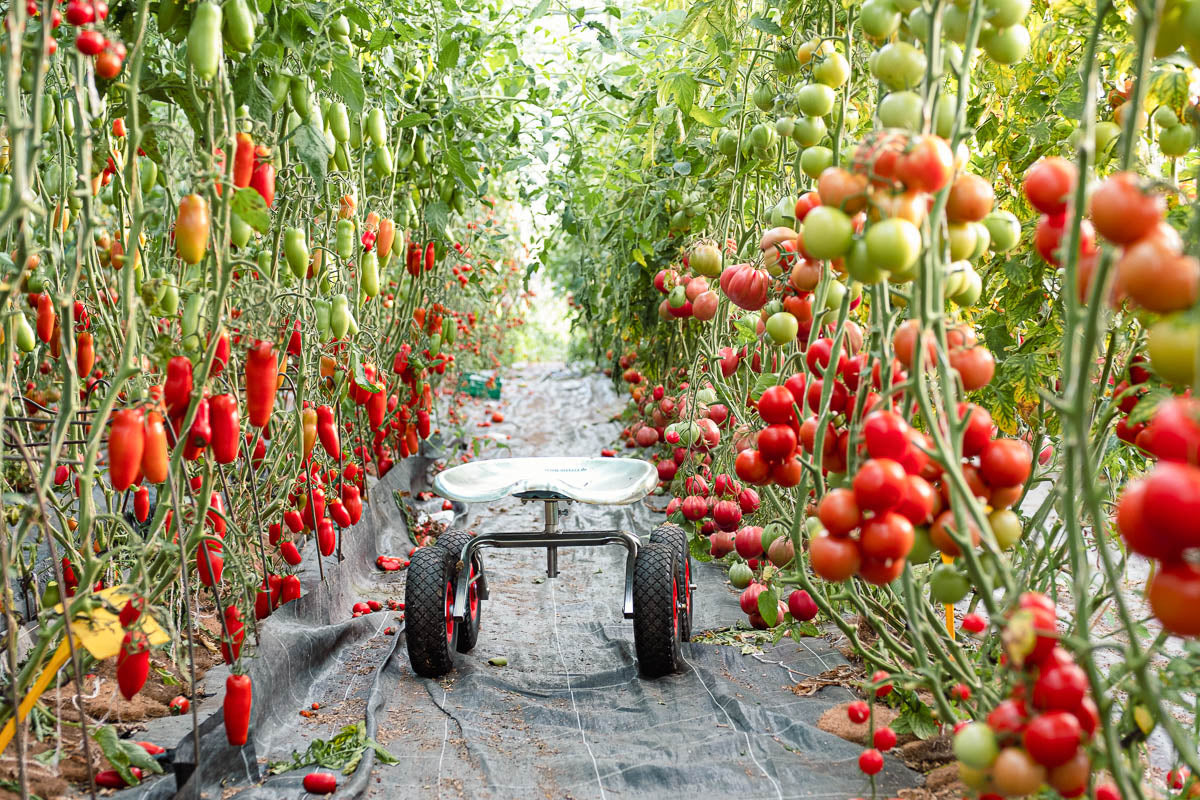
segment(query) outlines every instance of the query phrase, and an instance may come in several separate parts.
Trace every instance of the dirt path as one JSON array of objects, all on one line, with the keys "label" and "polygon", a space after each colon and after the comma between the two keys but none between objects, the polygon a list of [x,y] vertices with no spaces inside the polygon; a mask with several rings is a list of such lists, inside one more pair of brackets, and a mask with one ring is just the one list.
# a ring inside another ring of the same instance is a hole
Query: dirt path
[{"label": "dirt path", "polygon": [[[716,796],[735,792],[742,798],[851,797],[870,790],[855,765],[860,748],[816,729],[821,712],[850,696],[844,689],[826,689],[803,699],[788,691],[789,674],[778,662],[783,661],[801,678],[846,663],[825,641],[788,643],[757,659],[729,647],[686,645],[687,672],[649,683],[636,676],[631,625],[620,616],[623,550],[611,547],[561,550],[559,579],[547,580],[541,551],[487,551],[492,597],[485,607],[479,645],[473,653],[458,657],[456,670],[439,682],[413,677],[404,659],[379,735],[402,764],[377,771],[369,797],[417,797],[572,798]],[[504,421],[484,430],[511,448],[511,455],[597,455],[620,430],[610,419],[623,405],[602,376],[542,365],[505,377]],[[644,505],[616,508],[573,504],[563,526],[568,529],[620,527],[646,536],[663,518]],[[698,570],[697,630],[726,627],[742,616],[719,568]],[[540,529],[542,505],[511,499],[469,509],[466,526],[478,531]],[[917,783],[917,776],[898,764],[888,764],[880,789],[891,792]],[[483,403],[468,424],[487,418]],[[507,658],[505,667],[490,666],[489,658]]]}]

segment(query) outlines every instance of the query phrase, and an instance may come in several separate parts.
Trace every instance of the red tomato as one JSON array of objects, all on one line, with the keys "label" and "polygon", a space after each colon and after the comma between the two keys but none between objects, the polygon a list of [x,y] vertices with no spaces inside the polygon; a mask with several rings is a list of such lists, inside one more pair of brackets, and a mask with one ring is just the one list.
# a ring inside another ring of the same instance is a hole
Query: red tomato
[{"label": "red tomato", "polygon": [[966,418],[967,422],[963,437],[963,455],[969,458],[981,453],[990,441],[993,426],[993,422],[989,412],[985,409],[973,403],[966,403],[960,402],[958,406],[958,415],[960,420]]},{"label": "red tomato", "polygon": [[884,762],[882,754],[875,748],[865,750],[859,757],[858,762],[860,770],[867,775],[874,775],[880,772],[883,768]]},{"label": "red tomato", "polygon": [[1127,244],[1137,240],[1151,232],[1166,213],[1166,204],[1163,196],[1152,191],[1144,191],[1135,172],[1118,172],[1104,180],[1093,192],[1089,201],[1089,215],[1097,231],[1108,240],[1118,244]]},{"label": "red tomato", "polygon": [[[934,545],[944,554],[955,557],[961,556],[962,552],[958,544],[951,536],[950,531],[957,529],[953,510],[945,510],[937,517],[930,529],[930,537]],[[973,545],[977,546],[981,540],[980,532],[974,522],[968,516],[967,523],[969,536]]]},{"label": "red tomato", "polygon": [[1144,506],[1146,484],[1145,480],[1134,480],[1125,487],[1117,504],[1116,524],[1128,548],[1133,552],[1148,558],[1163,560],[1173,560],[1179,557],[1181,549],[1170,537],[1158,535],[1145,521]]},{"label": "red tomato", "polygon": [[919,525],[927,523],[938,508],[940,497],[930,483],[918,475],[909,474],[906,481],[903,499],[895,509],[896,513],[901,515],[914,525]]},{"label": "red tomato", "polygon": [[900,461],[909,449],[908,431],[909,427],[903,417],[892,411],[881,410],[873,412],[866,417],[863,423],[862,433],[870,458],[884,458]]},{"label": "red tomato", "polygon": [[1032,467],[1033,455],[1030,446],[1020,439],[998,439],[991,442],[984,450],[980,458],[980,472],[984,480],[990,485],[996,487],[1005,487],[1024,484],[1030,475]]},{"label": "red tomato", "polygon": [[969,392],[978,390],[990,383],[995,371],[995,361],[993,356],[987,348],[979,346],[968,348],[953,349],[949,354],[949,361],[951,368],[957,372],[962,381],[964,390]]},{"label": "red tomato", "polygon": [[1200,547],[1200,468],[1178,463],[1159,463],[1146,478],[1143,517],[1150,530],[1173,541],[1181,548]]},{"label": "red tomato", "polygon": [[1073,711],[1082,701],[1089,687],[1086,673],[1073,662],[1042,669],[1034,685],[1033,696],[1034,706],[1040,709]]},{"label": "red tomato", "polygon": [[1024,747],[1032,758],[1041,765],[1050,768],[1064,764],[1076,755],[1081,741],[1081,727],[1077,719],[1066,711],[1051,711],[1035,717],[1027,726],[1023,738]]},{"label": "red tomato", "polygon": [[1065,211],[1077,181],[1078,171],[1075,164],[1060,157],[1050,157],[1038,161],[1028,169],[1025,175],[1023,189],[1031,204],[1039,211],[1045,214],[1058,214]]},{"label": "red tomato", "polygon": [[762,485],[769,479],[770,467],[766,460],[758,450],[752,449],[745,449],[739,452],[735,460],[735,472],[741,480],[756,485]]},{"label": "red tomato", "polygon": [[861,528],[860,537],[860,547],[863,557],[882,561],[892,559],[903,560],[911,549],[914,541],[913,525],[904,517],[894,512],[883,512],[865,521]]},{"label": "red tomato", "polygon": [[768,462],[781,462],[791,457],[797,447],[797,435],[791,426],[782,424],[771,424],[757,434],[757,443],[758,451]]},{"label": "red tomato", "polygon": [[1163,564],[1154,575],[1148,587],[1148,596],[1151,608],[1157,618],[1167,630],[1179,636],[1191,637],[1200,636],[1200,615],[1195,611],[1200,605],[1200,567],[1183,561]]},{"label": "red tomato", "polygon": [[842,582],[853,576],[858,570],[861,560],[857,542],[849,538],[835,538],[828,535],[819,535],[810,540],[810,562],[813,570],[819,577],[832,582]]},{"label": "red tomato", "polygon": [[988,725],[1003,744],[1007,740],[1014,739],[1023,733],[1028,717],[1028,713],[1022,700],[1010,698],[1002,701],[989,713],[986,720]]},{"label": "red tomato", "polygon": [[904,496],[907,477],[903,467],[897,462],[890,459],[870,459],[862,464],[853,480],[854,497],[859,508],[879,513],[890,509],[900,504]]},{"label": "red tomato", "polygon": [[782,423],[789,424],[795,421],[795,413],[793,407],[795,399],[790,391],[784,386],[777,385],[767,388],[763,393],[758,402],[758,411],[763,420],[770,424]]},{"label": "red tomato", "polygon": [[982,221],[992,209],[994,202],[994,191],[990,183],[978,175],[963,172],[952,183],[946,206],[947,218],[952,222]]},{"label": "red tomato", "polygon": [[954,170],[954,156],[947,142],[939,136],[928,134],[913,137],[906,153],[899,160],[896,167],[896,177],[904,183],[908,189],[930,193],[937,193],[949,182]]},{"label": "red tomato", "polygon": [[845,536],[858,527],[862,520],[861,513],[855,501],[853,492],[844,488],[838,488],[832,490],[823,497],[817,508],[818,516],[822,524],[831,535],[837,537]]}]

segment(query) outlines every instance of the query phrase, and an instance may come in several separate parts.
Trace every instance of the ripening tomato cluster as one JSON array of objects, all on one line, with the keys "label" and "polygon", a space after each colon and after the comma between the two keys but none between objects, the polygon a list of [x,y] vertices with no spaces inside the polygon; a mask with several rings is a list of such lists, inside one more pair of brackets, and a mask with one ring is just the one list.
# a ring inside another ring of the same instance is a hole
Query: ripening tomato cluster
[{"label": "ripening tomato cluster", "polygon": [[[126,47],[118,40],[109,38],[101,31],[92,26],[105,22],[109,12],[108,4],[102,0],[65,0],[65,18],[68,24],[81,28],[76,35],[74,42],[79,53],[95,58],[94,68],[97,76],[106,80],[113,80],[121,72],[126,54]],[[62,18],[55,9],[52,24],[57,29]],[[36,9],[36,2],[29,0],[29,7]],[[57,45],[51,40],[52,48]]]},{"label": "ripening tomato cluster", "polygon": [[[674,269],[659,270],[655,275],[653,281],[656,291],[666,296],[658,306],[659,317],[664,320],[693,318],[702,322],[711,321],[716,315],[720,297],[710,284],[709,279],[722,275],[722,253],[717,243],[710,240],[700,240],[693,245],[690,251],[682,255],[682,273]],[[727,239],[725,254],[736,255],[737,245],[732,239]]]},{"label": "ripening tomato cluster", "polygon": [[[1086,301],[1100,253],[1095,234],[1119,248],[1117,275],[1110,301],[1117,306],[1126,297],[1139,307],[1160,314],[1190,309],[1200,296],[1200,260],[1182,253],[1182,238],[1165,219],[1166,207],[1165,196],[1133,172],[1118,172],[1104,179],[1091,191],[1087,207],[1088,217],[1081,221],[1078,249],[1078,296],[1081,302]],[[1077,188],[1078,170],[1073,163],[1056,156],[1036,162],[1025,174],[1023,189],[1031,204],[1043,214],[1036,227],[1035,244],[1040,256],[1055,266],[1061,265],[1069,211]]]},{"label": "ripening tomato cluster", "polygon": [[1034,794],[1047,784],[1065,798],[1080,797],[1087,789],[1092,767],[1086,747],[1100,725],[1100,714],[1090,692],[1088,677],[1066,649],[1058,645],[1056,608],[1051,600],[1040,593],[1029,592],[1022,595],[1005,625],[1018,632],[1010,639],[1021,644],[1010,645],[1006,659],[1018,677],[1007,697],[988,714],[985,722],[961,723],[955,732],[954,747],[962,780],[985,796],[1022,796]]},{"label": "ripening tomato cluster", "polygon": [[1156,617],[1169,632],[1184,637],[1200,637],[1200,616],[1196,612],[1200,599],[1200,567],[1184,559],[1185,551],[1200,547],[1200,401],[1190,397],[1173,397],[1161,402],[1150,421],[1137,436],[1137,444],[1158,461],[1146,475],[1129,483],[1122,492],[1117,505],[1116,524],[1126,545],[1131,551],[1158,562],[1147,585],[1147,598]]}]

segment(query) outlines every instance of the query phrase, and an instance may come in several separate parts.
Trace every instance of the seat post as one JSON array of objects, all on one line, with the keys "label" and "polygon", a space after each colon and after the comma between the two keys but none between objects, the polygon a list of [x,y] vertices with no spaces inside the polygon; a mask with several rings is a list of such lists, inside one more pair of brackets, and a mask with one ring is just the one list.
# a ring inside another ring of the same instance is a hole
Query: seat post
[{"label": "seat post", "polygon": [[[557,500],[545,500],[545,527],[544,532],[548,535],[553,535],[559,533]],[[547,546],[547,578],[556,578],[558,574],[557,557],[557,546]]]}]

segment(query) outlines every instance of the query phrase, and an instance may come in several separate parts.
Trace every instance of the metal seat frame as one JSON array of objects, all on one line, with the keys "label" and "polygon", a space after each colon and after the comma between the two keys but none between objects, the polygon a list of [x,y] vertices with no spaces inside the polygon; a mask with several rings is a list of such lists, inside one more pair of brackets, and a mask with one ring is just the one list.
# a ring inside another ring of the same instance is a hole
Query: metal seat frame
[{"label": "metal seat frame", "polygon": [[[476,535],[463,547],[460,556],[454,605],[452,613],[455,620],[461,622],[465,619],[472,570],[463,568],[479,550],[485,547],[531,549],[545,548],[547,555],[547,578],[558,577],[558,547],[621,545],[627,550],[624,589],[623,616],[627,619],[633,619],[633,574],[640,543],[638,536],[623,530],[583,531],[562,531],[558,517],[567,511],[559,508],[559,503],[570,502],[569,498],[555,493],[536,491],[513,495],[527,501],[542,500],[545,507],[545,526],[542,532],[493,532]],[[486,600],[486,579],[480,594]]]}]

